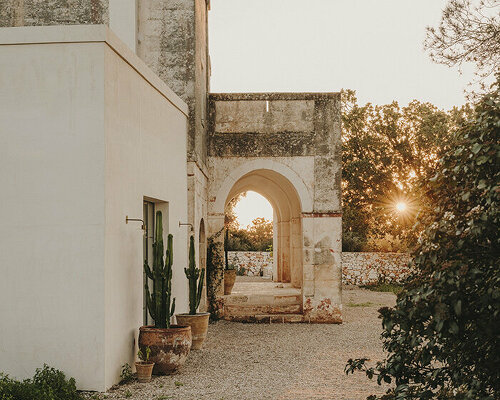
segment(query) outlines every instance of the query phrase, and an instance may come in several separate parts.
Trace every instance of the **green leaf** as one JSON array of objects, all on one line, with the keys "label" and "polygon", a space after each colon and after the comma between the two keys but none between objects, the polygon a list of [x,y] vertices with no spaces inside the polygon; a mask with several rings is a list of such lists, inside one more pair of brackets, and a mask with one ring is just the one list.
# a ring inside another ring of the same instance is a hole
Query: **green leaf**
[{"label": "green leaf", "polygon": [[482,146],[480,143],[475,143],[472,147],[471,151],[475,154],[476,154],[481,150]]}]

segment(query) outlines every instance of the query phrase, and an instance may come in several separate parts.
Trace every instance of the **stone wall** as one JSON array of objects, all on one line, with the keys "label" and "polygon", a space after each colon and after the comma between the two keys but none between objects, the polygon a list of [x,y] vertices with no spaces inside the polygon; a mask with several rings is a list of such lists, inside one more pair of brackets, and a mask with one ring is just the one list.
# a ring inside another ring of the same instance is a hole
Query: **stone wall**
[{"label": "stone wall", "polygon": [[264,277],[272,277],[273,265],[273,260],[272,253],[268,252],[248,251],[230,251],[228,254],[228,263],[237,267],[240,271],[244,269],[243,275],[252,276],[260,276],[261,270]]},{"label": "stone wall", "polygon": [[394,282],[399,283],[412,272],[408,265],[411,259],[409,254],[405,253],[382,253],[360,252],[342,252],[342,283],[349,285],[362,285],[372,283],[376,283],[380,279],[384,279],[388,282]]},{"label": "stone wall", "polygon": [[61,25],[84,24],[108,24],[109,20],[109,0],[46,0],[42,1],[36,0],[2,0],[0,3],[0,27],[43,25]]}]

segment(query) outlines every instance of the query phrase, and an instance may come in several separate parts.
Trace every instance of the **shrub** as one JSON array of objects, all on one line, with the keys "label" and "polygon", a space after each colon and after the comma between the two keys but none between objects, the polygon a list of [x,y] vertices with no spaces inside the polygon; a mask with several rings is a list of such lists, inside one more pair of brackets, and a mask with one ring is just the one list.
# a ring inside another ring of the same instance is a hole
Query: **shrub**
[{"label": "shrub", "polygon": [[21,382],[10,378],[7,375],[0,373],[0,400],[81,400],[84,398],[77,392],[75,380],[71,378],[67,380],[64,373],[48,366],[44,365],[42,369],[37,369],[33,379],[26,379]]},{"label": "shrub", "polygon": [[383,320],[383,344],[388,356],[373,369],[365,366],[366,359],[349,360],[346,373],[364,369],[369,379],[376,375],[378,382],[396,383],[382,399],[457,399],[492,400],[500,398],[500,241],[499,183],[500,179],[500,144],[498,140],[500,128],[500,94],[497,87],[496,92],[486,96],[476,109],[474,120],[463,125],[457,134],[458,146],[441,160],[437,175],[427,184],[428,198],[433,206],[420,219],[425,228],[419,247],[414,254],[417,274],[406,283],[403,291],[399,294],[395,308],[382,308],[380,312]]}]

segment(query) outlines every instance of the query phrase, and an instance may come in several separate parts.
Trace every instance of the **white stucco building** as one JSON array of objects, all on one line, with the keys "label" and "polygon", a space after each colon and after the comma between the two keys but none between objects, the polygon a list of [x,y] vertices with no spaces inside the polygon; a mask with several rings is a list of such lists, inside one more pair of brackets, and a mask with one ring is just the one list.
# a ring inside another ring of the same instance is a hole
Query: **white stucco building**
[{"label": "white stucco building", "polygon": [[187,106],[126,46],[106,26],[61,26],[0,29],[0,184],[2,188],[0,214],[0,370],[18,377],[32,376],[35,368],[48,363],[75,377],[81,388],[103,390],[117,382],[122,364],[133,362],[138,327],[143,324],[143,232],[140,221],[126,222],[126,217],[142,219],[144,204],[152,204],[164,214],[165,231],[173,234],[175,254],[173,285],[178,311],[187,311],[187,291],[183,268],[187,264],[186,245],[188,229],[178,223],[187,221],[187,173],[186,160]]}]

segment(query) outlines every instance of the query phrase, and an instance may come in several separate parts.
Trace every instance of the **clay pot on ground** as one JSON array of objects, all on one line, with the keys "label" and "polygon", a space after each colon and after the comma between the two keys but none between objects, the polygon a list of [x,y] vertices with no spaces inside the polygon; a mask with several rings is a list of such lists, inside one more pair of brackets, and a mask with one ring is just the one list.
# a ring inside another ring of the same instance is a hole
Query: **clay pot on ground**
[{"label": "clay pot on ground", "polygon": [[176,314],[176,320],[179,325],[186,325],[191,327],[192,343],[191,350],[198,350],[202,348],[205,339],[207,335],[209,318],[210,313],[198,313],[193,315],[185,313],[181,314]]},{"label": "clay pot on ground", "polygon": [[151,381],[152,371],[153,371],[154,363],[152,362],[145,362],[141,361],[139,362],[135,362],[135,366],[136,368],[138,381],[141,383],[146,383]]},{"label": "clay pot on ground", "polygon": [[169,329],[157,328],[153,326],[146,326],[140,327],[139,338],[139,347],[142,352],[145,352],[146,347],[150,347],[151,351],[149,359],[154,363],[153,374],[158,375],[167,375],[173,373],[184,364],[189,354],[192,343],[191,326],[171,325]]},{"label": "clay pot on ground", "polygon": [[236,276],[236,270],[232,269],[231,270],[227,269],[224,272],[224,295],[230,295],[235,282]]}]

